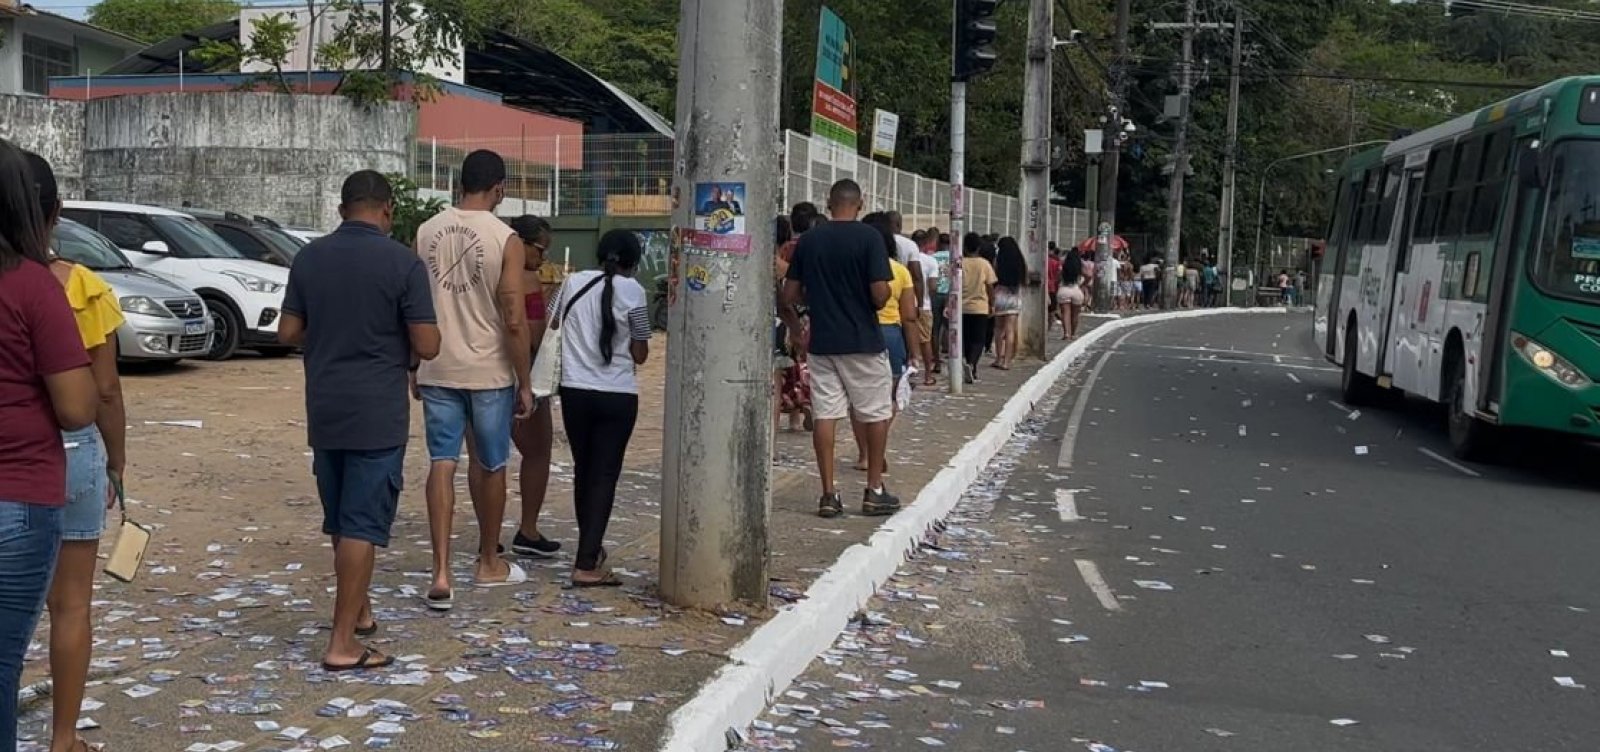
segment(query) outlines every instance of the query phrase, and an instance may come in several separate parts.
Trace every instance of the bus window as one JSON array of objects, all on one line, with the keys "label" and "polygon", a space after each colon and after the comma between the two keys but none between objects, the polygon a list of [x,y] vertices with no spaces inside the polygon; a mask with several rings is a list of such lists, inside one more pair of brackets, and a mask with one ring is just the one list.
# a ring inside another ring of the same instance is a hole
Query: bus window
[{"label": "bus window", "polygon": [[1451,147],[1447,144],[1433,148],[1427,164],[1423,187],[1423,196],[1418,215],[1412,234],[1415,241],[1421,243],[1430,242],[1435,236],[1435,232],[1443,202],[1444,192],[1449,183],[1451,160]]},{"label": "bus window", "polygon": [[1460,297],[1464,299],[1476,299],[1477,297],[1480,276],[1481,254],[1476,251],[1467,256],[1465,265]]},{"label": "bus window", "polygon": [[1375,227],[1374,240],[1388,241],[1395,213],[1402,167],[1402,160],[1396,160],[1387,165],[1385,175]]},{"label": "bus window", "polygon": [[1358,185],[1357,207],[1351,232],[1351,241],[1355,243],[1364,243],[1371,239],[1371,226],[1375,211],[1375,197],[1378,190],[1376,183],[1380,174],[1373,170],[1364,171]]},{"label": "bus window", "polygon": [[1600,125],[1600,86],[1590,86],[1585,89],[1580,98],[1578,119],[1581,124],[1594,125]]},{"label": "bus window", "polygon": [[1511,133],[1505,129],[1487,135],[1485,143],[1482,175],[1478,182],[1466,228],[1466,236],[1488,236],[1492,234],[1505,197],[1511,140]]},{"label": "bus window", "polygon": [[1455,163],[1449,191],[1447,195],[1437,236],[1444,238],[1453,239],[1461,235],[1472,201],[1473,190],[1479,173],[1483,142],[1481,138],[1475,138],[1457,143],[1455,150]]},{"label": "bus window", "polygon": [[1600,204],[1600,141],[1561,141],[1554,148],[1549,192],[1543,229],[1530,263],[1535,282],[1547,293],[1600,304],[1600,215],[1595,210]]}]

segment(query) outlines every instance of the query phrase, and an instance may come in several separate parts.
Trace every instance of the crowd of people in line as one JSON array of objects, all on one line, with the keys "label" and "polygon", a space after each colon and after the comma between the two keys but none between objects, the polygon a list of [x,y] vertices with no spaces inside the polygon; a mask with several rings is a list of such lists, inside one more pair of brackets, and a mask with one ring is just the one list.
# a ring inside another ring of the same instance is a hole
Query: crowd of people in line
[{"label": "crowd of people in line", "polygon": [[[456,478],[464,444],[470,456],[467,478],[479,532],[471,584],[482,589],[520,584],[528,577],[501,545],[511,445],[521,451],[521,518],[510,553],[549,559],[562,548],[537,527],[548,483],[553,431],[550,398],[558,394],[574,464],[574,497],[579,533],[569,587],[617,587],[603,544],[638,407],[635,367],[650,357],[646,291],[633,277],[644,254],[638,235],[622,229],[606,233],[598,244],[598,269],[568,275],[552,286],[544,258],[552,233],[547,221],[528,215],[506,222],[493,213],[505,196],[506,163],[494,152],[476,151],[460,166],[461,199],[420,227],[414,249],[390,239],[396,202],[390,180],[371,169],[353,173],[342,183],[339,228],[301,249],[291,268],[279,330],[280,342],[304,349],[307,432],[323,527],[334,547],[335,595],[331,634],[320,664],[328,673],[385,667],[395,659],[360,641],[380,631],[369,598],[376,548],[388,546],[400,495],[413,398],[421,402],[430,464],[426,494],[433,551],[433,578],[423,599],[430,610],[449,611],[456,600],[450,553]],[[112,289],[89,269],[57,258],[50,248],[62,206],[49,163],[0,139],[0,426],[0,617],[0,749],[15,748],[23,658],[43,610],[50,610],[51,752],[84,752],[91,748],[76,732],[91,653],[90,601],[105,513],[123,497],[125,411],[112,339],[123,317]],[[549,384],[534,384],[537,373],[549,374]]]},{"label": "crowd of people in line", "polygon": [[[391,239],[396,199],[389,179],[369,169],[351,174],[341,186],[340,226],[296,254],[285,293],[279,340],[304,351],[306,425],[325,533],[333,543],[336,586],[331,635],[320,664],[328,673],[384,667],[396,659],[360,641],[380,631],[369,598],[376,548],[387,546],[401,495],[412,400],[421,401],[429,469],[425,491],[432,549],[432,577],[423,599],[429,610],[450,611],[457,595],[450,559],[457,477],[466,448],[468,491],[479,529],[470,583],[477,588],[513,587],[528,577],[501,543],[512,446],[519,450],[521,516],[508,551],[518,557],[552,558],[562,547],[538,528],[549,477],[554,428],[551,400],[557,396],[572,455],[577,537],[570,587],[617,587],[603,543],[639,407],[635,369],[649,358],[651,333],[645,290],[634,278],[644,252],[634,232],[613,229],[598,241],[598,269],[552,278],[545,256],[552,240],[549,222],[531,215],[504,221],[494,213],[505,197],[506,165],[500,155],[480,149],[460,165],[460,200],[420,226],[413,248]],[[88,269],[54,257],[50,240],[62,206],[49,163],[0,139],[0,426],[0,639],[0,750],[16,746],[17,701],[24,654],[44,607],[51,611],[49,657],[53,687],[52,752],[87,750],[76,729],[92,645],[89,606],[105,513],[122,497],[125,412],[111,338],[123,319],[111,288]],[[934,227],[905,234],[900,214],[865,213],[861,186],[842,179],[829,192],[826,213],[804,202],[776,222],[773,430],[811,430],[821,489],[816,513],[825,518],[844,514],[833,455],[839,422],[848,419],[858,450],[855,467],[867,474],[860,513],[889,516],[902,506],[885,481],[890,431],[913,386],[936,386],[950,345],[949,326],[960,326],[962,372],[943,375],[976,383],[986,353],[994,370],[1008,371],[1016,361],[1029,269],[1016,239],[967,233],[957,238]],[[1051,245],[1044,282],[1053,291],[1047,314],[1064,339],[1077,337],[1083,312],[1093,311],[1098,270],[1092,248]],[[1125,249],[1115,255],[1114,311],[1156,306],[1162,270],[1156,257],[1135,269]],[[1214,262],[1203,257],[1178,268],[1180,306],[1217,306],[1222,288]]]}]

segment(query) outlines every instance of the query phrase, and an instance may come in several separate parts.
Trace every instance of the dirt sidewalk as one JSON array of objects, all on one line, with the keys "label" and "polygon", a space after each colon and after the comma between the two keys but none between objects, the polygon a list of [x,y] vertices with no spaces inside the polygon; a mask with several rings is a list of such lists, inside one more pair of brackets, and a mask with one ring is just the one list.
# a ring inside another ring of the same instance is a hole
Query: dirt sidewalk
[{"label": "dirt sidewalk", "polygon": [[[427,466],[418,407],[414,412],[403,502],[390,550],[380,552],[372,597],[383,631],[369,642],[402,659],[390,670],[333,676],[318,669],[332,595],[331,551],[323,535],[304,437],[303,376],[299,360],[246,357],[224,363],[198,363],[124,376],[131,430],[127,480],[133,517],[156,528],[145,570],[132,585],[99,579],[93,617],[97,644],[85,716],[99,725],[83,734],[114,752],[371,748],[458,750],[537,749],[654,749],[667,715],[723,664],[727,653],[769,612],[689,613],[663,605],[655,597],[664,358],[656,358],[641,371],[641,411],[607,544],[626,587],[607,591],[563,591],[576,532],[571,509],[570,459],[559,435],[543,531],[567,546],[555,562],[527,562],[531,581],[518,589],[472,590],[469,556],[457,553],[457,608],[444,617],[421,608],[429,558],[422,488]],[[808,434],[779,432],[771,515],[773,608],[798,595],[851,544],[865,540],[882,520],[855,515],[864,475],[848,469],[856,451],[842,430],[840,484],[848,516],[826,521],[814,516],[817,490]],[[889,483],[907,502],[988,421],[1035,369],[1021,363],[1008,373],[985,368],[982,381],[957,398],[938,390],[920,390],[894,429]],[[458,482],[457,551],[475,550],[477,535],[463,476]],[[22,738],[46,742],[48,701],[30,704]],[[29,655],[24,684],[40,682],[46,673],[43,623]],[[514,478],[503,540],[509,542],[519,510]],[[166,421],[201,421],[198,429]]]}]

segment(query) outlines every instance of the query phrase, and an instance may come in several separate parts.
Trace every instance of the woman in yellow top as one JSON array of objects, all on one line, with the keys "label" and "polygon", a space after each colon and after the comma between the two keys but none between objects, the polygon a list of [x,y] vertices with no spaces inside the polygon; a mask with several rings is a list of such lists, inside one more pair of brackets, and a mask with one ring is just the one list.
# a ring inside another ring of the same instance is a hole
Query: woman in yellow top
[{"label": "woman in yellow top", "polygon": [[[908,353],[919,352],[918,312],[913,279],[909,269],[897,260],[897,248],[892,222],[887,213],[872,213],[862,219],[863,223],[875,228],[883,237],[891,271],[889,301],[876,313],[887,349],[891,366],[891,402],[894,402],[908,362]],[[868,466],[864,452],[867,445],[864,424],[852,420],[858,451],[856,469],[865,471]]]},{"label": "woman in yellow top", "polygon": [[[91,655],[90,604],[100,536],[103,532],[105,513],[117,498],[125,463],[125,412],[116,363],[115,332],[123,321],[120,303],[109,285],[87,268],[55,257],[50,269],[64,287],[102,400],[95,425],[62,434],[67,460],[66,497],[62,530],[62,542],[47,602],[50,614],[49,656],[53,707],[51,752],[87,752],[91,749],[76,731]],[[37,155],[27,155],[36,182],[43,212],[52,229],[59,220],[60,204],[57,186],[49,164]]]}]

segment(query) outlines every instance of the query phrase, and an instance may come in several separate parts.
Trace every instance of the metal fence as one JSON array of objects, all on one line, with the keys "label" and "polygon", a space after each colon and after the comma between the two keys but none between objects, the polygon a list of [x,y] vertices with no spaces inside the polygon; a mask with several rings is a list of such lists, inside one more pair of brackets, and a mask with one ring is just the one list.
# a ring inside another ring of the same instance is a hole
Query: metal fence
[{"label": "metal fence", "polygon": [[418,142],[413,177],[421,189],[432,195],[449,195],[455,191],[459,166],[467,153],[481,148],[496,151],[507,161],[507,201],[521,203],[521,210],[545,216],[663,216],[671,213],[673,141],[659,134],[612,134],[607,135],[535,137],[462,141],[423,140]]},{"label": "metal fence", "polygon": [[[428,138],[417,143],[412,177],[425,195],[449,197],[456,188],[458,168],[466,154],[477,149],[492,149],[507,160],[507,212],[525,212],[548,216],[669,216],[673,173],[673,142],[658,134],[565,136],[442,141]],[[947,227],[952,194],[949,183],[881,164],[820,139],[791,131],[784,134],[784,174],[782,204],[785,208],[804,200],[824,205],[828,189],[839,179],[852,178],[863,186],[868,210],[900,211],[908,228]],[[1018,198],[968,188],[968,229],[975,232],[1022,236],[1024,218]],[[1087,211],[1054,205],[1050,209],[1050,237],[1067,246],[1091,235],[1093,231]]]},{"label": "metal fence", "polygon": [[[952,195],[950,183],[887,166],[821,139],[788,130],[785,135],[785,163],[784,206],[790,206],[804,200],[824,206],[828,191],[835,181],[854,178],[862,187],[868,211],[898,211],[903,215],[907,229],[935,226],[947,229]],[[1017,198],[978,190],[967,189],[967,229],[979,233],[1021,236],[1024,232],[1021,205]],[[1086,210],[1057,206],[1050,208],[1050,236],[1065,246],[1092,235],[1092,225]]]}]

